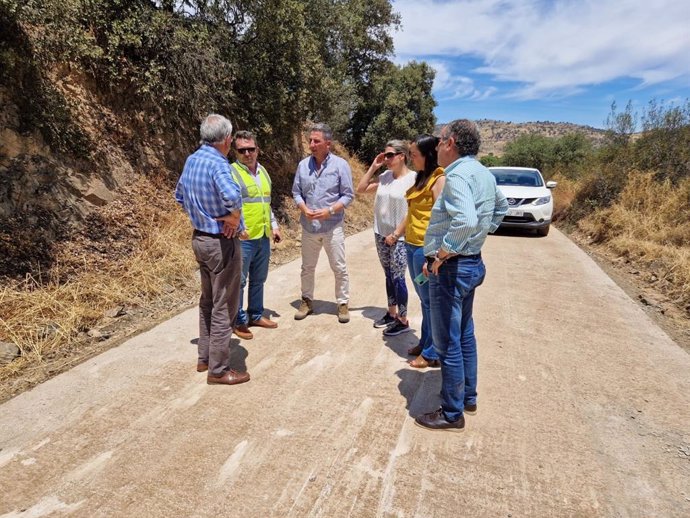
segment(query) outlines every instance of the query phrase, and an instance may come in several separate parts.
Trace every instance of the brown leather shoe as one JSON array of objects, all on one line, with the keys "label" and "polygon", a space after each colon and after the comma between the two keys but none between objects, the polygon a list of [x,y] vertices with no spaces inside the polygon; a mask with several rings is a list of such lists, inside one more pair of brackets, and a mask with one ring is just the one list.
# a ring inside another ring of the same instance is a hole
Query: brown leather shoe
[{"label": "brown leather shoe", "polygon": [[431,367],[440,367],[440,360],[427,360],[421,354],[414,359],[407,362],[412,367],[421,369]]},{"label": "brown leather shoe", "polygon": [[246,340],[250,340],[253,338],[253,334],[247,325],[248,324],[242,324],[235,327],[233,331],[235,335],[242,339]]},{"label": "brown leather shoe", "polygon": [[477,405],[475,404],[473,405],[464,405],[464,412],[465,414],[474,415],[477,413]]},{"label": "brown leather shoe", "polygon": [[278,324],[265,317],[262,316],[259,320],[251,321],[249,322],[249,326],[253,326],[271,329],[277,328]]},{"label": "brown leather shoe", "polygon": [[422,344],[418,344],[418,345],[412,348],[408,349],[407,354],[411,356],[420,356],[423,350]]},{"label": "brown leather shoe", "polygon": [[250,381],[250,376],[248,372],[239,372],[232,370],[230,370],[220,377],[207,376],[207,384],[211,385],[216,384],[232,385],[244,383]]},{"label": "brown leather shoe", "polygon": [[208,365],[205,363],[201,363],[200,361],[197,365],[197,369],[196,367],[197,372],[206,372],[208,369]]}]

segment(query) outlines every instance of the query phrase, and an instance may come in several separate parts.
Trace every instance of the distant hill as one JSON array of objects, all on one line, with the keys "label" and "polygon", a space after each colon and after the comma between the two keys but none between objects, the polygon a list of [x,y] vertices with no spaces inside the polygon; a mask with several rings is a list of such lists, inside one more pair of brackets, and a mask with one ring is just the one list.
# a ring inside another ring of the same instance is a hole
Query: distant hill
[{"label": "distant hill", "polygon": [[[489,154],[502,155],[506,144],[525,134],[535,133],[549,137],[560,137],[567,134],[577,132],[582,133],[591,138],[595,145],[601,143],[606,131],[594,127],[567,123],[559,123],[544,121],[517,123],[484,119],[473,121],[479,126],[482,142],[479,156],[484,156]],[[440,124],[434,129],[438,132],[444,124]]]}]

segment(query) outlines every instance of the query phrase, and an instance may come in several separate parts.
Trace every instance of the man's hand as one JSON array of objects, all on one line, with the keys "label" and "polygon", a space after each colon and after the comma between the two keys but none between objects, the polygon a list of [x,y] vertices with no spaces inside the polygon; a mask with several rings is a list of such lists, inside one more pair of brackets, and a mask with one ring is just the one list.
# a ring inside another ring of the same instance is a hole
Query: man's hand
[{"label": "man's hand", "polygon": [[279,228],[274,228],[276,229],[272,229],[273,241],[276,244],[281,242],[282,240],[282,235]]},{"label": "man's hand", "polygon": [[247,231],[245,230],[242,231],[242,232],[238,234],[238,238],[241,240],[245,240],[249,239],[249,235]]},{"label": "man's hand", "polygon": [[308,219],[313,220],[324,220],[329,218],[330,213],[327,207],[323,209],[308,209],[305,215]]},{"label": "man's hand", "polygon": [[389,234],[389,235],[385,237],[385,241],[386,245],[391,246],[393,246],[398,239],[394,234]]},{"label": "man's hand", "polygon": [[442,260],[436,259],[432,264],[431,271],[434,275],[438,275],[439,270],[443,262]]},{"label": "man's hand", "polygon": [[216,221],[223,222],[223,227],[222,234],[227,238],[234,238],[237,234],[241,219],[241,213],[238,209],[222,217],[216,218]]}]

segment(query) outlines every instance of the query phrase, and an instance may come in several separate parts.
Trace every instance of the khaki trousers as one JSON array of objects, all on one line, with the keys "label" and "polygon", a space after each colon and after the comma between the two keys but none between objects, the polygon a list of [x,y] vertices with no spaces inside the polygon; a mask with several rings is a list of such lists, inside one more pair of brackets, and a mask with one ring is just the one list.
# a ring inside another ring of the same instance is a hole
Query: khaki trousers
[{"label": "khaki trousers", "polygon": [[345,238],[342,224],[339,224],[330,231],[322,233],[309,233],[302,229],[302,246],[301,289],[303,298],[314,299],[314,282],[315,272],[321,248],[325,249],[331,269],[335,277],[335,297],[338,304],[349,303],[349,277],[346,264],[345,247]]}]

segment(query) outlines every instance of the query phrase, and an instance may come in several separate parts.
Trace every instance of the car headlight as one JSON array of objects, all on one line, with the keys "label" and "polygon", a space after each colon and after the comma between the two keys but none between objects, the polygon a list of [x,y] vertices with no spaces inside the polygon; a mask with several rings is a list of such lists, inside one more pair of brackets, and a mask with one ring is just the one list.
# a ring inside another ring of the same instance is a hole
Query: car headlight
[{"label": "car headlight", "polygon": [[533,205],[537,206],[546,204],[550,202],[551,200],[551,196],[549,195],[547,196],[541,197],[536,199],[533,203]]}]

